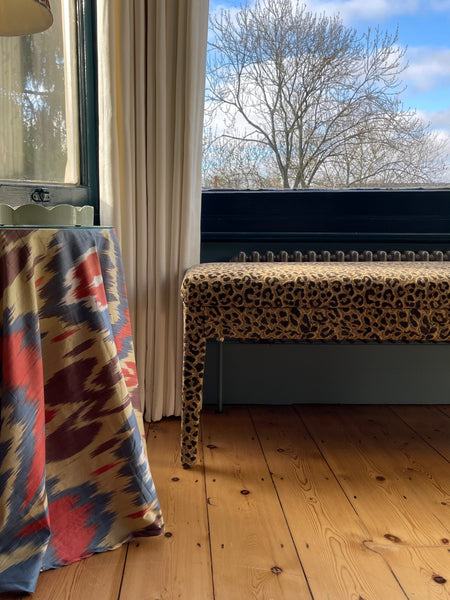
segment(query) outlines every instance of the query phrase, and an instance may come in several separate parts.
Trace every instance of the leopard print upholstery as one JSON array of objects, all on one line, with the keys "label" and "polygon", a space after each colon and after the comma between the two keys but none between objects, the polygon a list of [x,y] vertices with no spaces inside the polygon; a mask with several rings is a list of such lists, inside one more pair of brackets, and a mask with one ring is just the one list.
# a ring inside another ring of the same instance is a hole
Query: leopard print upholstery
[{"label": "leopard print upholstery", "polygon": [[450,262],[405,262],[331,263],[203,263],[187,270],[182,285],[184,316],[183,397],[182,422],[182,464],[187,467],[195,464],[196,460],[204,370],[206,339],[217,339],[371,341],[450,341]]}]

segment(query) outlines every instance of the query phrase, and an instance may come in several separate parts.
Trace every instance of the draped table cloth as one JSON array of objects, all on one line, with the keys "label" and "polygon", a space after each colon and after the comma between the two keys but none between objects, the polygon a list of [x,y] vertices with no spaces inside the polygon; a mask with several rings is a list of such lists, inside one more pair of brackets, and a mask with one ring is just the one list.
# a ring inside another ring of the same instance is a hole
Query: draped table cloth
[{"label": "draped table cloth", "polygon": [[163,532],[163,521],[147,458],[124,276],[119,247],[113,229],[94,228],[0,228],[0,592],[33,592],[40,571],[66,565],[95,553],[112,549],[135,537],[157,535]]}]

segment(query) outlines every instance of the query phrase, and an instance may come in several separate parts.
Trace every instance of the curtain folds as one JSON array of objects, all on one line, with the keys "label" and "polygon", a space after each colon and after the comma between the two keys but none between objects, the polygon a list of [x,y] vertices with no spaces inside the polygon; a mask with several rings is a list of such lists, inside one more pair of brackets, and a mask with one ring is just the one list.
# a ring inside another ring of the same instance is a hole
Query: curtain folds
[{"label": "curtain folds", "polygon": [[100,209],[102,225],[113,225],[116,229],[122,251],[127,283],[137,365],[146,420],[157,420],[165,416],[180,414],[181,404],[182,317],[179,289],[186,268],[200,261],[201,153],[208,13],[208,0],[97,0],[99,101]]}]

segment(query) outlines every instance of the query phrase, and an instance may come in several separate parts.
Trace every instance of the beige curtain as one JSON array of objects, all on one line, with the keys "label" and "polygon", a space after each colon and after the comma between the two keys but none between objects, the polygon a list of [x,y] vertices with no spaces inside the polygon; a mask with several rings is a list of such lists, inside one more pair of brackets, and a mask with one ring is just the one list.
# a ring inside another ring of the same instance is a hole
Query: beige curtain
[{"label": "beige curtain", "polygon": [[208,0],[97,0],[99,66],[99,95],[101,224],[115,226],[121,246],[126,276],[139,378],[146,420],[157,420],[164,416],[180,414],[181,400],[182,320],[179,292],[181,280],[187,267],[200,261],[201,151],[208,11]]}]

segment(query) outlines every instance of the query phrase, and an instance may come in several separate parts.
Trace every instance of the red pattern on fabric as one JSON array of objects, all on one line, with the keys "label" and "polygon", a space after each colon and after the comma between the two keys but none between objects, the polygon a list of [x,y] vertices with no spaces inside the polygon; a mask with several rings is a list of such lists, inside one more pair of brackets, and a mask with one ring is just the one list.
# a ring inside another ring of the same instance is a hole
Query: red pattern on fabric
[{"label": "red pattern on fabric", "polygon": [[85,505],[74,508],[78,499],[72,496],[65,496],[49,504],[49,512],[53,535],[52,536],[52,547],[58,558],[61,563],[69,564],[77,560],[86,555],[90,544],[97,530],[96,526],[87,524],[90,514],[91,505]]},{"label": "red pattern on fabric", "polygon": [[3,348],[3,367],[2,372],[5,383],[12,387],[22,387],[26,388],[27,401],[34,403],[43,401],[43,382],[42,363],[40,353],[40,349],[27,344],[24,331],[16,331],[10,335],[1,339]]},{"label": "red pattern on fabric", "polygon": [[141,518],[145,516],[149,511],[149,509],[147,508],[140,511],[126,515],[126,518],[135,519]]},{"label": "red pattern on fabric", "polygon": [[23,507],[27,506],[38,492],[43,480],[45,465],[45,439],[44,430],[45,420],[43,371],[40,350],[27,344],[24,331],[17,331],[8,336],[3,338],[2,343],[3,348],[2,355],[3,365],[2,374],[7,384],[13,388],[21,388],[25,390],[25,401],[35,406],[35,418],[32,428],[27,430],[34,437],[33,445],[34,450],[31,462],[25,495],[23,502]]},{"label": "red pattern on fabric", "polygon": [[126,368],[122,369],[123,373],[126,383],[128,389],[132,389],[134,387],[138,385],[136,365],[134,361],[125,361]]},{"label": "red pattern on fabric", "polygon": [[55,337],[50,341],[54,342],[58,342],[63,340],[78,332],[80,330],[77,328],[75,329],[68,330]]},{"label": "red pattern on fabric", "polygon": [[44,529],[49,528],[49,520],[47,516],[45,516],[27,525],[21,530],[17,533],[18,537],[26,537],[34,534]]},{"label": "red pattern on fabric", "polygon": [[92,475],[97,476],[115,467],[118,463],[110,463],[108,464],[103,466],[92,472]]},{"label": "red pattern on fabric", "polygon": [[45,422],[46,424],[50,423],[59,411],[57,410],[59,409],[49,409],[45,411]]},{"label": "red pattern on fabric", "polygon": [[115,338],[115,342],[117,349],[118,354],[120,355],[124,347],[123,339],[129,339],[132,334],[129,312],[128,308],[123,311],[124,324],[121,328],[118,335]]},{"label": "red pattern on fabric", "polygon": [[101,268],[98,256],[96,253],[90,253],[75,269],[75,277],[80,282],[74,291],[75,298],[82,299],[90,296],[94,296],[102,307],[107,307],[107,302],[103,282]]}]

